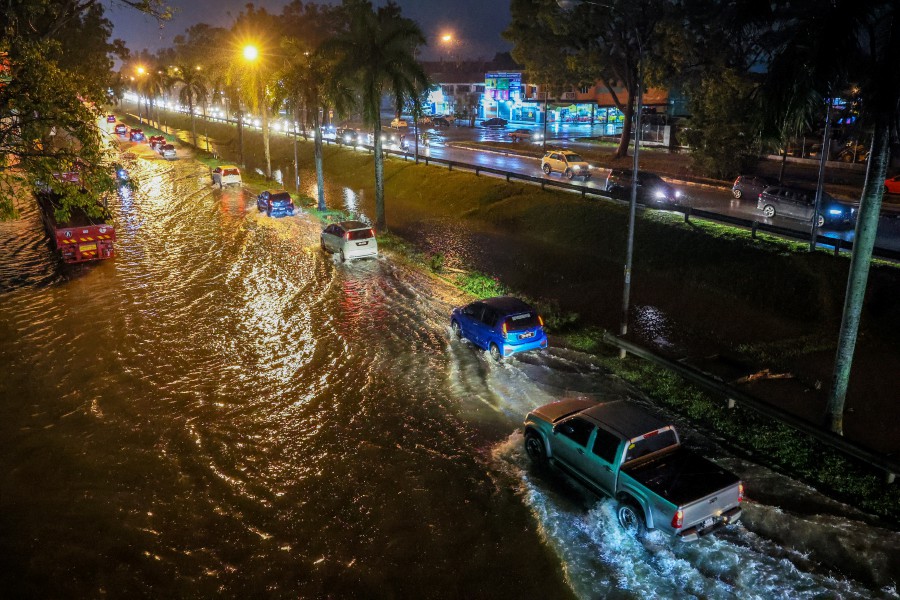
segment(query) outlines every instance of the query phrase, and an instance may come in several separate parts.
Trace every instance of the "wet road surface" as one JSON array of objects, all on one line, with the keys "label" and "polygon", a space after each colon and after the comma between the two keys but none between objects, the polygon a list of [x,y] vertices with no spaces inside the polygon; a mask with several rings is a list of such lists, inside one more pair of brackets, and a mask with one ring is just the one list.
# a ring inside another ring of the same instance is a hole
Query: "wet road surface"
[{"label": "wet road surface", "polygon": [[[114,205],[118,257],[86,268],[64,270],[52,259],[33,203],[21,198],[22,219],[0,225],[0,361],[5,375],[0,382],[0,587],[15,597],[179,596],[386,597],[578,597],[896,597],[896,589],[885,587],[898,535],[838,517],[838,527],[852,531],[860,571],[817,562],[816,549],[833,529],[810,516],[761,504],[747,510],[751,525],[761,512],[777,523],[803,524],[802,550],[792,550],[741,525],[690,546],[651,536],[643,542],[624,538],[614,524],[610,501],[596,499],[563,478],[535,474],[525,460],[517,429],[528,409],[569,394],[588,395],[599,400],[631,396],[629,390],[585,358],[554,350],[495,364],[465,343],[449,341],[446,319],[455,295],[383,258],[343,266],[317,249],[319,227],[305,217],[270,219],[259,214],[247,190],[211,188],[206,171],[187,159],[167,163],[141,148],[125,161],[137,186]],[[349,189],[344,202],[359,201]]]}]

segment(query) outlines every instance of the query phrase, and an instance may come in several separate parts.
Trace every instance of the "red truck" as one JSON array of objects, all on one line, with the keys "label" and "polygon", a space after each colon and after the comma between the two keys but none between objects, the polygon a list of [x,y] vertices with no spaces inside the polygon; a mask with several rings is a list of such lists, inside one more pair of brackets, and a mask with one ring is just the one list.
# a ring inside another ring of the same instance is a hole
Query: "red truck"
[{"label": "red truck", "polygon": [[[105,207],[100,218],[91,217],[80,208],[72,208],[67,222],[58,222],[55,215],[58,196],[48,187],[39,187],[35,193],[41,212],[42,220],[55,248],[59,251],[62,259],[66,263],[79,263],[110,258],[114,256],[114,242],[116,237],[114,228],[106,222],[111,218]],[[58,180],[75,185],[79,184],[79,176],[77,172],[53,175]]]}]

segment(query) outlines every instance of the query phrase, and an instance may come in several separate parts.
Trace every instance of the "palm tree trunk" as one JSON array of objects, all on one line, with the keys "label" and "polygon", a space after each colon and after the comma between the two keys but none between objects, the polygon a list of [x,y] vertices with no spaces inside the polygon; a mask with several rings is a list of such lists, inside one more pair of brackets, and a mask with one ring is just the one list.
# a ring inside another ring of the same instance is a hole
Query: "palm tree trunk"
[{"label": "palm tree trunk", "polygon": [[843,435],[843,414],[867,281],[878,224],[886,174],[890,156],[890,131],[891,115],[882,112],[875,115],[875,125],[870,160],[870,172],[864,187],[856,227],[851,261],[831,390],[828,399],[826,417],[830,422],[831,431]]},{"label": "palm tree trunk", "polygon": [[269,134],[268,117],[268,111],[265,102],[264,91],[263,93],[263,97],[260,105],[262,110],[262,131],[264,147],[264,152],[266,164],[266,175],[267,179],[271,179],[271,159]]},{"label": "palm tree trunk", "polygon": [[322,211],[326,210],[324,187],[323,159],[322,154],[322,134],[318,116],[318,110],[316,110],[313,117],[314,135],[314,153],[317,184],[318,210]]},{"label": "palm tree trunk", "polygon": [[[386,230],[386,225],[384,199],[384,172],[381,127],[380,119],[376,118],[374,122],[374,147],[376,210],[376,229],[380,232]],[[374,114],[378,115],[377,107]]]},{"label": "palm tree trunk", "polygon": [[[298,148],[297,132],[294,129],[293,123],[291,126],[291,134],[293,141],[294,165],[296,190],[299,195],[300,192],[300,176],[299,171]],[[296,107],[292,114],[295,121],[298,117]]]},{"label": "palm tree trunk", "polygon": [[631,132],[633,127],[634,115],[634,104],[630,101],[625,105],[623,129],[618,147],[614,155],[617,158],[626,157],[628,154],[628,149],[631,139]]},{"label": "palm tree trunk", "polygon": [[414,124],[415,146],[415,163],[418,164],[419,162],[419,138],[418,117],[417,114],[414,118]]},{"label": "palm tree trunk", "polygon": [[195,118],[192,99],[189,102],[189,109],[191,121],[192,138],[194,147],[197,148],[197,139],[195,123]]}]

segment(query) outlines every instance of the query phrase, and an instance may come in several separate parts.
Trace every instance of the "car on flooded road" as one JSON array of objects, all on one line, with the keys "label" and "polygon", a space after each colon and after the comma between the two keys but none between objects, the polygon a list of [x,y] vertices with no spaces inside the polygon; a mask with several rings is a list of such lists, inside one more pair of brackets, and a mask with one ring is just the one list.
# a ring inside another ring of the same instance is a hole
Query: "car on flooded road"
[{"label": "car on flooded road", "polygon": [[478,347],[488,351],[493,359],[499,362],[504,357],[517,353],[547,347],[548,340],[543,326],[543,320],[536,310],[522,300],[512,297],[495,297],[477,301],[452,310],[450,326],[456,339],[466,339]]},{"label": "car on flooded road", "polygon": [[374,257],[378,255],[378,247],[374,229],[370,226],[360,221],[351,220],[331,224],[322,231],[320,238],[321,249],[328,253],[338,253],[342,263],[359,258]]},{"label": "car on flooded road", "polygon": [[136,129],[131,129],[129,136],[130,141],[135,142],[140,142],[144,141],[145,137],[142,129]]},{"label": "car on flooded road", "polygon": [[294,216],[295,207],[289,192],[285,190],[265,190],[257,196],[257,207],[259,211],[265,211],[267,216]]},{"label": "car on flooded road", "polygon": [[558,401],[539,407],[528,414],[525,421],[525,450],[531,460],[539,466],[556,466],[595,493],[613,498],[617,503],[616,513],[621,526],[631,535],[639,535],[652,528],[685,541],[693,541],[742,518],[743,482],[734,474],[684,447],[674,426],[653,416],[625,400],[598,403],[593,400],[578,398]]},{"label": "car on flooded road", "polygon": [[227,185],[242,185],[242,179],[240,171],[238,167],[233,165],[222,165],[216,167],[211,174],[212,181],[214,185],[218,185],[221,188]]},{"label": "car on flooded road", "polygon": [[122,136],[127,135],[129,130],[127,126],[122,123],[120,123],[115,126],[114,130],[116,134]]},{"label": "car on flooded road", "polygon": [[164,144],[159,147],[158,151],[161,156],[166,159],[172,160],[177,158],[177,152],[175,146],[172,144]]},{"label": "car on flooded road", "polygon": [[167,143],[167,141],[165,137],[161,135],[157,136],[150,136],[147,140],[150,147],[154,150],[158,152],[159,151],[159,147]]},{"label": "car on flooded road", "polygon": [[109,114],[106,118],[107,123],[114,123],[116,122],[116,118],[115,115]]}]

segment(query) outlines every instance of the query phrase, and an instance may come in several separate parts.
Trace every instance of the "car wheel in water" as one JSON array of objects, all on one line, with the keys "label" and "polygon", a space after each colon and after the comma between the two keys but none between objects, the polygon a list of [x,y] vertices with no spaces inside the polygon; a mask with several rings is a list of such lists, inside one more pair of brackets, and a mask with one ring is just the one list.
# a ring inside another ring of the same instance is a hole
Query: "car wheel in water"
[{"label": "car wheel in water", "polygon": [[825,224],[825,219],[824,215],[820,214],[819,213],[817,220],[817,226],[818,228],[822,228]]},{"label": "car wheel in water", "polygon": [[460,326],[458,322],[454,320],[451,324],[451,328],[453,332],[453,334],[457,340],[462,340],[462,334]]},{"label": "car wheel in water", "polygon": [[340,260],[342,263],[346,262],[346,258],[343,250],[341,250],[340,253]]},{"label": "car wheel in water", "polygon": [[733,189],[732,192],[734,198],[739,199],[742,197],[742,190],[738,189]]},{"label": "car wheel in water", "polygon": [[645,533],[646,527],[642,511],[632,501],[627,501],[618,503],[617,510],[617,517],[620,525],[629,535],[637,537]]},{"label": "car wheel in water", "polygon": [[542,168],[543,171],[546,175],[550,175],[551,171],[550,165],[548,164],[544,164]]},{"label": "car wheel in water", "polygon": [[220,189],[224,189],[222,188],[224,187],[222,182],[220,179],[219,184]]},{"label": "car wheel in water", "polygon": [[766,205],[763,209],[763,213],[767,218],[771,218],[775,216],[776,212],[774,206],[770,205]]},{"label": "car wheel in water", "polygon": [[489,349],[490,354],[493,359],[497,362],[501,362],[502,356],[499,348],[496,343],[491,343]]},{"label": "car wheel in water", "polygon": [[272,211],[271,213],[271,209],[266,209],[266,213],[267,217],[271,217]]},{"label": "car wheel in water", "polygon": [[538,434],[530,431],[525,434],[525,450],[531,461],[536,465],[542,467],[547,464],[547,459],[544,445]]},{"label": "car wheel in water", "polygon": [[328,251],[323,238],[320,238],[320,245],[323,252],[328,253]]},{"label": "car wheel in water", "polygon": [[571,169],[567,169],[565,172],[565,177],[570,180],[574,178],[574,173]]}]

